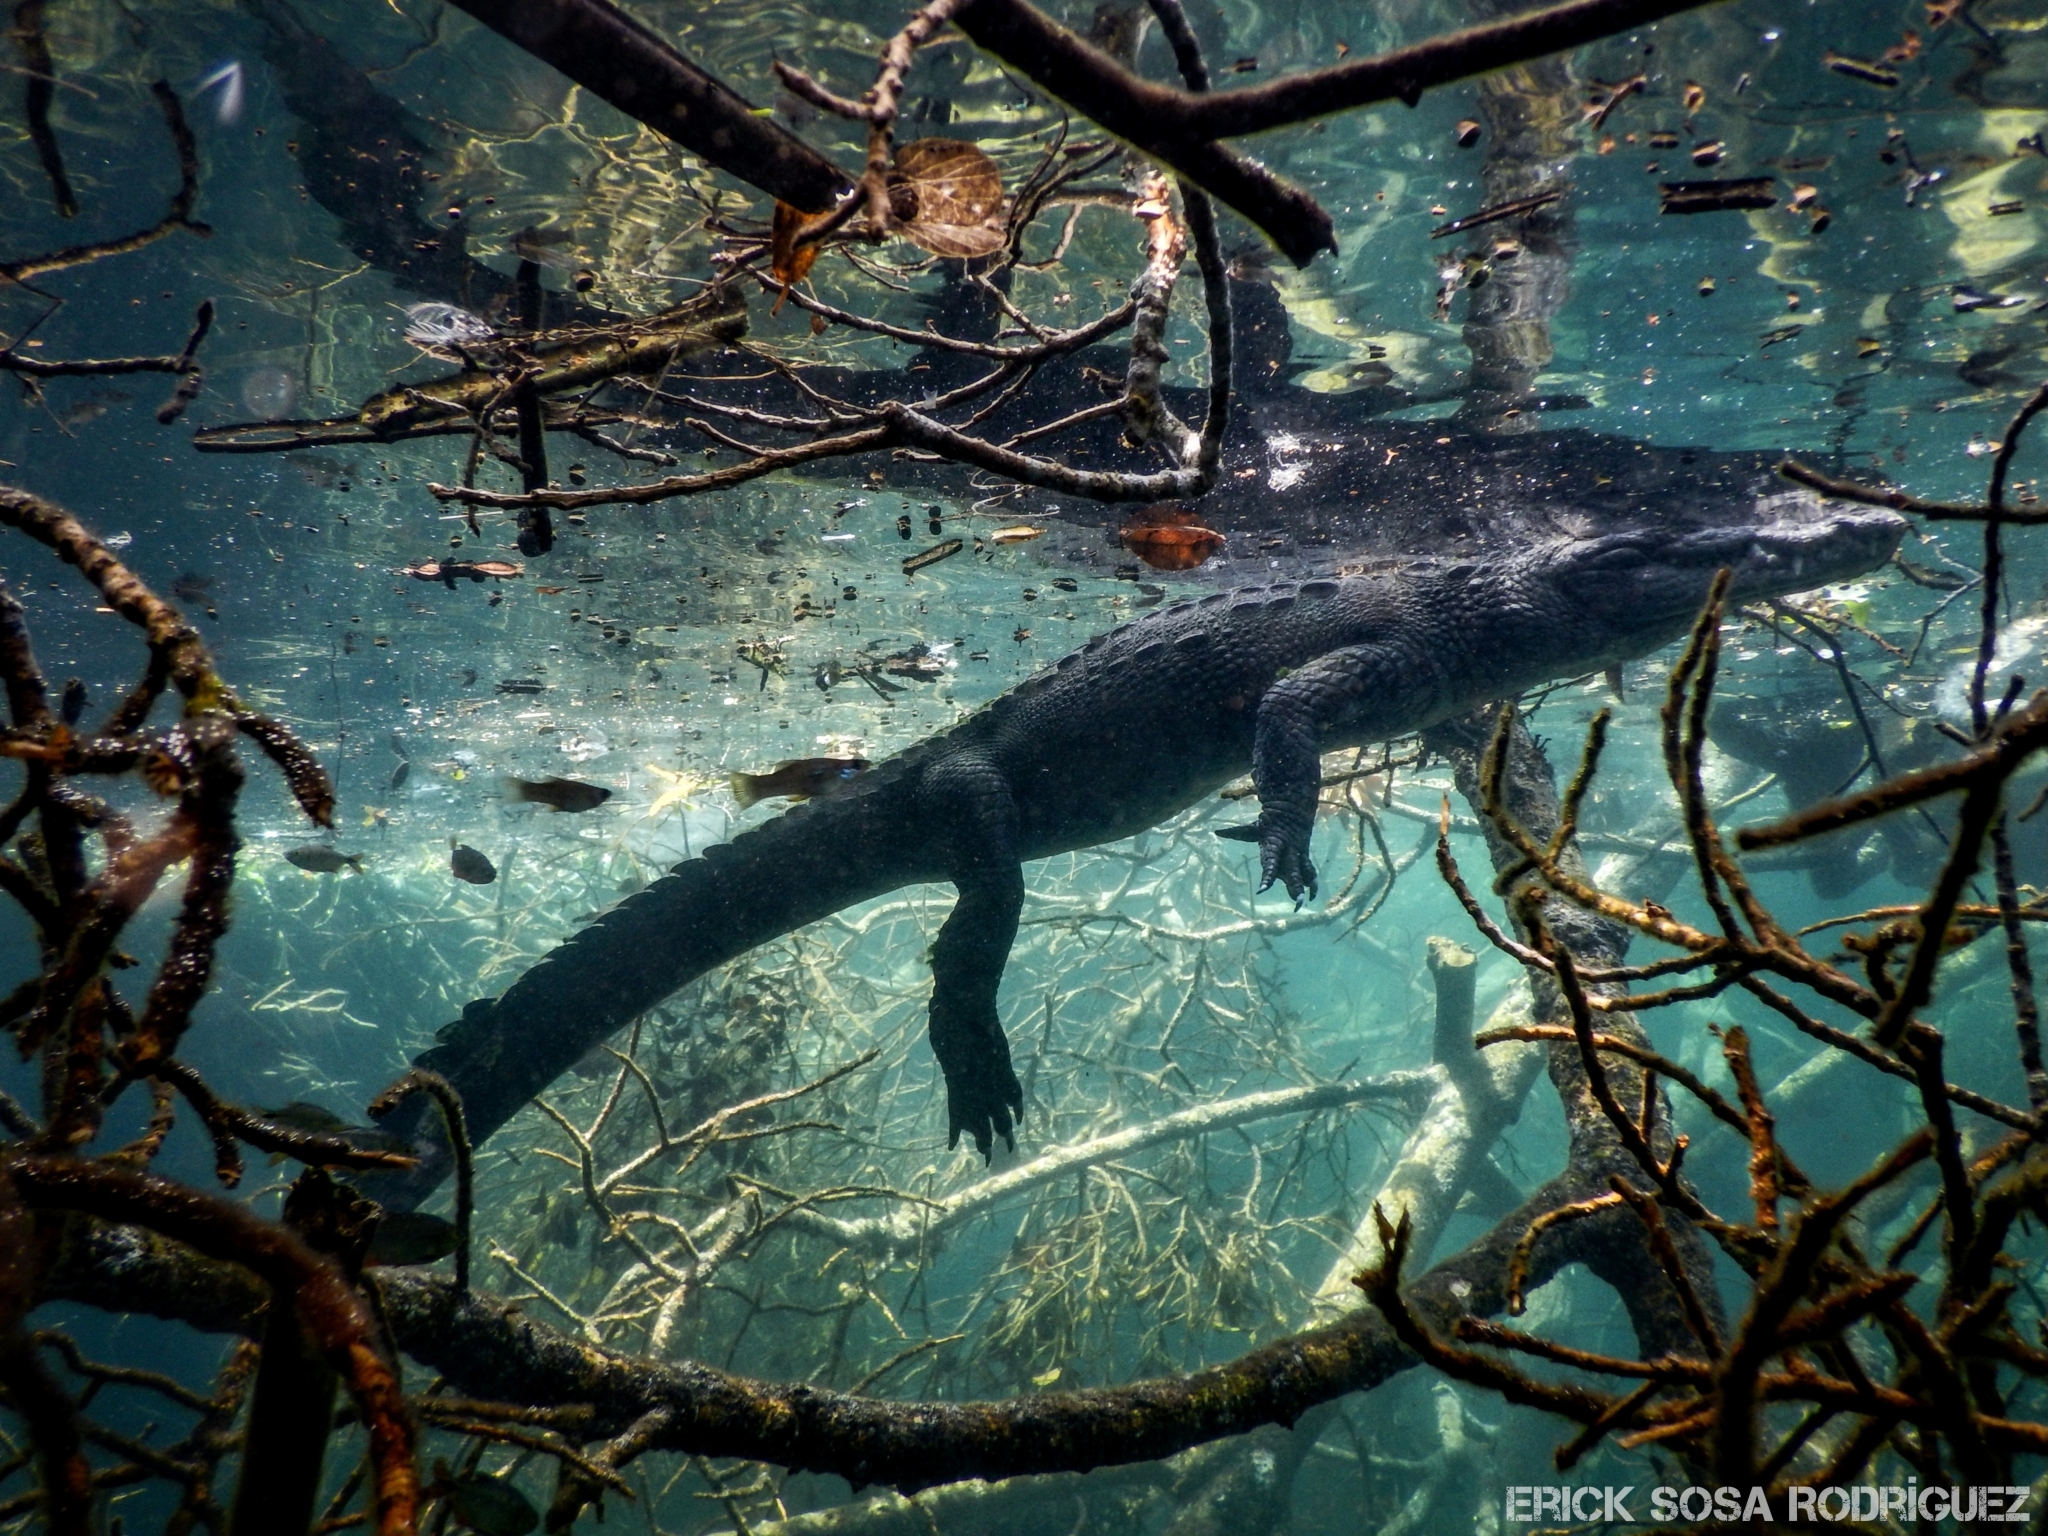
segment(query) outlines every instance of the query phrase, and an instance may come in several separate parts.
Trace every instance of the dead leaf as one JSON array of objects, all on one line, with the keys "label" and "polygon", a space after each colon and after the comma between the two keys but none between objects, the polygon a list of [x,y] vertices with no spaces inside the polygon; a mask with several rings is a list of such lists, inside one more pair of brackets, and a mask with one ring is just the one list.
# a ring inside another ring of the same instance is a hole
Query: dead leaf
[{"label": "dead leaf", "polygon": [[800,210],[779,200],[775,204],[771,233],[771,275],[783,290],[774,307],[778,312],[791,287],[808,275],[817,255],[817,245],[803,242],[801,237],[810,218]]},{"label": "dead leaf", "polygon": [[987,256],[1001,249],[1006,237],[1001,176],[993,160],[972,143],[929,137],[898,146],[889,180],[891,213],[904,237],[936,256],[959,258]]}]

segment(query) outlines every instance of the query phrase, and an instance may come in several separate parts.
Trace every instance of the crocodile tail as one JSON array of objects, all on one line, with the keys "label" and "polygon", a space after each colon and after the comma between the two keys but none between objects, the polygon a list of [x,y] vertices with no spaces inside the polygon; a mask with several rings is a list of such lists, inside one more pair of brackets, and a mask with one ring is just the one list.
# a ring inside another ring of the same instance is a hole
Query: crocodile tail
[{"label": "crocodile tail", "polygon": [[[414,1065],[443,1075],[461,1095],[470,1140],[479,1144],[588,1051],[684,985],[749,950],[844,908],[920,880],[939,878],[908,806],[903,773],[890,763],[840,793],[799,807],[685,863],[617,905],[542,958],[497,999],[475,1002]],[[409,1193],[376,1191],[388,1206],[413,1204],[443,1176],[442,1158],[431,1154]],[[424,1106],[415,1095],[385,1124],[400,1135],[432,1137],[420,1119]]]}]

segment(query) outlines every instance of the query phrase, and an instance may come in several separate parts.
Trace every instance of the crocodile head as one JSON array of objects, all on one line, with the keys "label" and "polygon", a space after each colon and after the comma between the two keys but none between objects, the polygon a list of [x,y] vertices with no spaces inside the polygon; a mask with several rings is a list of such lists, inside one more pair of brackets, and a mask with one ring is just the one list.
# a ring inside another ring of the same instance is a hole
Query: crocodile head
[{"label": "crocodile head", "polygon": [[1901,516],[1882,510],[1786,497],[1782,512],[1761,520],[1724,526],[1633,530],[1558,542],[1545,548],[1537,561],[1559,604],[1582,626],[1601,628],[1624,645],[1630,637],[1680,627],[1698,613],[1717,570],[1731,570],[1730,601],[1776,597],[1854,578],[1886,562],[1908,526]]}]

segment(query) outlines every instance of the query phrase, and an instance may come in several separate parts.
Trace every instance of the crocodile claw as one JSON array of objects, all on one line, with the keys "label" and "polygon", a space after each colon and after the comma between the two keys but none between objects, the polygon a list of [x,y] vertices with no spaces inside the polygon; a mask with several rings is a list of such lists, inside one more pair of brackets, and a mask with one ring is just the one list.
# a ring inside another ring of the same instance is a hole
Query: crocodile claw
[{"label": "crocodile claw", "polygon": [[1292,836],[1284,829],[1267,825],[1263,816],[1259,822],[1217,830],[1215,835],[1227,839],[1257,843],[1260,849],[1261,881],[1258,890],[1262,893],[1280,880],[1298,907],[1307,899],[1313,899],[1317,892],[1317,872],[1307,850],[1306,839]]},{"label": "crocodile claw", "polygon": [[1023,1089],[1012,1067],[1007,1040],[991,1009],[988,1019],[948,1021],[951,1027],[940,1027],[938,1009],[934,1009],[932,1040],[948,1090],[949,1149],[956,1147],[964,1131],[987,1161],[992,1158],[993,1137],[1000,1136],[1011,1151],[1015,1149],[1014,1129],[1023,1117]]},{"label": "crocodile claw", "polygon": [[1298,909],[1317,894],[1317,872],[1305,849],[1292,846],[1290,842],[1277,837],[1261,842],[1262,893],[1278,879],[1282,883]]}]

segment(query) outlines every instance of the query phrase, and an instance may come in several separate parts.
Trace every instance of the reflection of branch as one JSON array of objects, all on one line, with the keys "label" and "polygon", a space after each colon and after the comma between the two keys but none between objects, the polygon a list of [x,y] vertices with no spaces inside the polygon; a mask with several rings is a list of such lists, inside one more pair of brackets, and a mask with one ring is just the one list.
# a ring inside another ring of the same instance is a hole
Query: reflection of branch
[{"label": "reflection of branch", "polygon": [[208,226],[191,218],[191,209],[197,193],[198,163],[195,141],[186,122],[179,99],[166,82],[158,80],[151,87],[176,150],[180,171],[180,186],[173,195],[167,213],[157,224],[137,233],[109,240],[84,244],[0,264],[0,283],[25,281],[44,274],[135,251],[181,228],[203,236],[212,233]]},{"label": "reflection of branch", "polygon": [[78,206],[48,114],[54,92],[55,66],[44,29],[45,0],[22,0],[14,9],[13,39],[28,76],[24,105],[29,135],[49,181],[57,213],[66,219],[77,216]]},{"label": "reflection of branch", "polygon": [[698,68],[667,42],[605,0],[455,0],[462,10],[611,104],[726,172],[801,210],[820,213],[833,205],[850,183],[836,165],[756,110],[721,81]]},{"label": "reflection of branch", "polygon": [[961,9],[955,21],[972,40],[1124,140],[1164,163],[1259,226],[1295,263],[1305,265],[1319,250],[1336,248],[1330,217],[1312,199],[1246,156],[1215,142],[1394,99],[1414,102],[1426,88],[1574,47],[1695,7],[1705,0],[1581,0],[1436,38],[1413,47],[1240,90],[1201,94],[1148,82],[1022,0],[976,0]]}]

